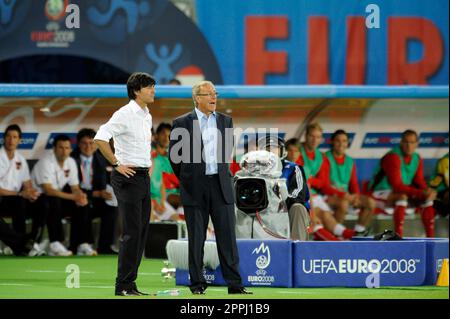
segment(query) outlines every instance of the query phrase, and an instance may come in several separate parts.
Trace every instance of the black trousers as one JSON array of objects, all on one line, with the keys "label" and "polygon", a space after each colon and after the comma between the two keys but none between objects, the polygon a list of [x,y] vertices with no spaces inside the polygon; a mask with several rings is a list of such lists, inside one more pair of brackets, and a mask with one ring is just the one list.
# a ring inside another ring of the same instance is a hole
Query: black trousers
[{"label": "black trousers", "polygon": [[14,231],[20,234],[25,234],[26,232],[27,205],[27,200],[19,196],[3,196],[0,200],[0,216],[12,216],[12,223]]},{"label": "black trousers", "polygon": [[[33,229],[36,228],[34,224],[42,230],[45,225],[47,225],[48,234],[50,242],[58,241],[63,242],[64,240],[64,233],[61,219],[69,216],[71,225],[70,232],[70,245],[69,249],[75,253],[79,244],[86,243],[92,243],[92,227],[91,220],[89,216],[89,206],[79,207],[73,201],[51,196],[41,195],[36,202],[35,211],[39,211],[44,213],[36,215],[33,221]],[[39,234],[37,240],[41,239]],[[42,231],[38,232],[42,235]]]},{"label": "black trousers", "polygon": [[117,207],[110,206],[105,203],[104,199],[96,198],[91,198],[89,205],[89,216],[91,220],[99,217],[101,221],[100,228],[100,232],[97,247],[99,253],[107,252],[111,250],[110,246],[113,244],[114,238],[114,234],[118,211]]},{"label": "black trousers", "polygon": [[136,170],[136,174],[132,177],[128,178],[117,172],[113,171],[111,180],[114,191],[118,201],[119,212],[122,219],[123,230],[118,259],[118,272],[116,280],[116,291],[126,290],[135,288],[135,282],[137,278],[138,270],[144,251],[150,218],[151,209],[150,188],[150,179],[148,175],[148,171],[142,170]]},{"label": "black trousers", "polygon": [[211,177],[205,176],[201,181],[197,181],[202,188],[203,192],[203,200],[201,206],[184,206],[185,219],[188,232],[189,262],[189,269],[191,285],[191,290],[200,287],[206,287],[206,281],[203,275],[203,267],[204,247],[209,219],[211,217],[214,228],[220,264],[223,276],[229,287],[238,288],[242,287],[242,281],[239,272],[239,257],[237,247],[235,231],[235,222],[234,205],[227,204],[223,197],[218,174]]},{"label": "black trousers", "polygon": [[26,242],[25,236],[17,233],[0,217],[0,240],[2,241],[13,250],[14,254],[19,255],[25,250],[25,240]]}]

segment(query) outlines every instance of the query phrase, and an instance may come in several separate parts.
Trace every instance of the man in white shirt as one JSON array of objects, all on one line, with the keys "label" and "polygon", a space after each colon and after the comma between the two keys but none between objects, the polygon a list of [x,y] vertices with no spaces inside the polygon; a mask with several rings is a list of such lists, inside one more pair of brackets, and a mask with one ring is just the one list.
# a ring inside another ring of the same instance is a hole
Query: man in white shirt
[{"label": "man in white shirt", "polygon": [[[121,296],[133,296],[146,295],[137,289],[136,282],[138,270],[145,246],[151,209],[150,192],[150,179],[149,175],[151,164],[151,138],[152,118],[147,106],[154,102],[155,88],[155,80],[149,75],[145,73],[132,73],[127,82],[127,87],[129,103],[115,112],[107,123],[101,126],[94,140],[104,156],[114,167],[111,178],[114,192],[117,197],[120,215],[123,220],[123,230],[119,253],[118,266],[118,274],[116,279],[115,294]],[[114,141],[115,154],[114,154],[109,143],[111,137]]]},{"label": "man in white shirt", "polygon": [[3,146],[0,150],[0,216],[12,216],[13,228],[18,234],[24,235],[26,232],[26,226],[25,221],[28,216],[27,211],[28,206],[26,202],[33,202],[38,198],[39,193],[32,185],[28,165],[25,159],[17,150],[19,144],[22,136],[22,131],[18,125],[12,124],[7,127],[4,133],[4,142]]},{"label": "man in white shirt", "polygon": [[107,170],[107,164],[105,159],[97,149],[94,140],[96,133],[93,129],[87,128],[82,128],[77,135],[77,146],[70,156],[76,160],[78,171],[78,176],[80,180],[80,188],[87,196],[89,203],[89,215],[91,219],[99,217],[101,221],[100,231],[97,248],[98,254],[117,254],[111,249],[114,239],[114,231],[118,213],[118,208],[107,204],[112,200],[114,195],[111,191],[107,191],[107,185],[110,173]]},{"label": "man in white shirt", "polygon": [[[74,250],[79,255],[96,255],[90,244],[92,241],[91,225],[88,212],[88,203],[86,195],[80,189],[79,184],[77,166],[75,160],[70,157],[71,150],[71,145],[70,138],[65,135],[59,135],[55,137],[53,144],[53,151],[38,161],[34,167],[32,173],[32,180],[36,188],[43,193],[37,202],[38,209],[45,211],[45,218],[42,222],[41,227],[46,221],[47,225],[50,244],[49,255],[64,256],[70,256]],[[61,219],[69,216],[71,221],[70,244],[71,251],[66,248],[62,243],[64,240],[64,236]]]}]

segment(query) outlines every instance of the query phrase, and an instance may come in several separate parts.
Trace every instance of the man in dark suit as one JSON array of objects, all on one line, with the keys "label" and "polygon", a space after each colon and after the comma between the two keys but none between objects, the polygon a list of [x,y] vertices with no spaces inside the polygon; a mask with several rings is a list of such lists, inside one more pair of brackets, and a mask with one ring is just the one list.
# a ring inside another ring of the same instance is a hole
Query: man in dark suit
[{"label": "man in dark suit", "polygon": [[112,192],[106,190],[108,179],[107,164],[105,159],[97,149],[94,143],[94,138],[96,133],[93,129],[87,128],[82,128],[77,135],[77,148],[71,154],[77,164],[78,172],[80,183],[80,187],[87,196],[89,203],[89,215],[91,219],[98,217],[101,219],[101,224],[97,250],[99,254],[117,254],[111,249],[114,239],[114,231],[118,213],[117,207],[107,205],[106,201],[111,201],[113,196]]},{"label": "man in dark suit", "polygon": [[233,125],[231,117],[215,111],[217,102],[217,94],[213,83],[205,80],[193,86],[192,93],[195,107],[193,111],[174,120],[169,148],[169,156],[174,172],[180,181],[180,191],[188,233],[189,251],[189,270],[191,284],[190,288],[193,294],[204,294],[207,286],[203,273],[204,243],[206,239],[206,233],[210,215],[214,226],[220,264],[224,278],[228,285],[228,294],[249,294],[242,285],[242,281],[239,272],[239,258],[237,248],[235,230],[234,195],[229,165],[233,143]]}]

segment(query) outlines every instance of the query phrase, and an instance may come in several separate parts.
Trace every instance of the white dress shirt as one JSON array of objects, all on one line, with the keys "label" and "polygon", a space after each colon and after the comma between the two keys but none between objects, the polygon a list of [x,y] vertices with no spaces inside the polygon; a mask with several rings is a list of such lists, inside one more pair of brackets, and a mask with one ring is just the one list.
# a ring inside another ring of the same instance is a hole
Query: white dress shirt
[{"label": "white dress shirt", "polygon": [[53,189],[61,191],[66,184],[73,186],[79,185],[78,173],[76,161],[72,157],[68,157],[64,162],[63,167],[60,167],[54,154],[53,150],[52,150],[37,162],[33,168],[31,176],[34,187],[42,193],[43,191],[41,184],[51,184]]},{"label": "white dress shirt", "polygon": [[87,157],[83,155],[80,155],[80,167],[82,179],[80,182],[80,187],[85,190],[92,190],[93,172],[93,156]]},{"label": "white dress shirt", "polygon": [[112,137],[114,140],[115,156],[122,165],[127,165],[135,167],[150,167],[152,163],[151,160],[151,139],[152,117],[147,107],[143,109],[132,99],[128,104],[116,111],[108,122],[100,127],[94,139],[96,139],[108,142]]},{"label": "white dress shirt", "polygon": [[19,192],[22,188],[23,183],[30,180],[30,176],[29,169],[27,162],[23,156],[16,151],[15,151],[13,159],[11,161],[8,157],[5,149],[1,147],[0,152],[0,188],[11,191]]},{"label": "white dress shirt", "polygon": [[217,155],[217,146],[218,140],[216,114],[214,111],[208,118],[204,113],[202,113],[196,106],[195,110],[198,118],[203,141],[206,167],[206,175],[218,174]]}]

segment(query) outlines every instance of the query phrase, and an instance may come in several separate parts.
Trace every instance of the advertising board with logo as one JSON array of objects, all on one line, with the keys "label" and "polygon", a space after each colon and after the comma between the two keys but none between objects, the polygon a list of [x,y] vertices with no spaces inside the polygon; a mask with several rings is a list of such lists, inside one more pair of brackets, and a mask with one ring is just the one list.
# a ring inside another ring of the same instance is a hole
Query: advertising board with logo
[{"label": "advertising board with logo", "polygon": [[[247,239],[237,239],[240,262],[240,272],[244,286],[277,287],[292,287],[293,282],[292,267],[292,242],[287,240],[264,240],[266,241]],[[222,285],[226,284],[224,280],[219,266],[216,270],[204,269],[204,275],[206,280],[209,284]],[[187,270],[177,269],[176,276],[176,281],[177,285],[189,285],[189,274]]]},{"label": "advertising board with logo", "polygon": [[363,241],[351,242],[294,242],[294,287],[325,287],[334,286],[357,287],[367,287],[374,277],[380,286],[418,286],[424,284],[427,272],[427,247],[425,241],[387,241],[383,242],[371,241]]}]

